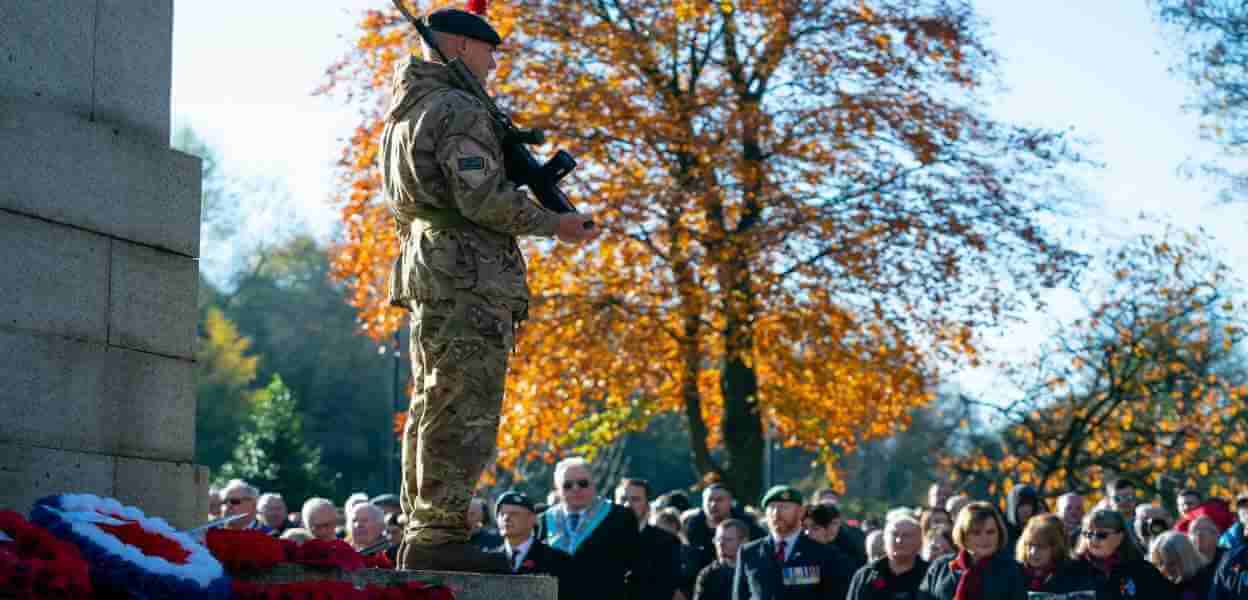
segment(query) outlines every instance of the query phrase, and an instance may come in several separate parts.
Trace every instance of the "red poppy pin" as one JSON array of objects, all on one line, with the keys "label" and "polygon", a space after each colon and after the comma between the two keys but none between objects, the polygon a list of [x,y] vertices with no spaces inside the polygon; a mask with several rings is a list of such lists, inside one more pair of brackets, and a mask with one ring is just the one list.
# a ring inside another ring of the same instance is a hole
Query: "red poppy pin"
[{"label": "red poppy pin", "polygon": [[524,568],[535,568],[536,566],[535,562],[531,559],[522,561],[521,566]]},{"label": "red poppy pin", "polygon": [[887,586],[886,582],[882,579],[874,579],[871,584],[874,589],[879,590],[883,590]]}]

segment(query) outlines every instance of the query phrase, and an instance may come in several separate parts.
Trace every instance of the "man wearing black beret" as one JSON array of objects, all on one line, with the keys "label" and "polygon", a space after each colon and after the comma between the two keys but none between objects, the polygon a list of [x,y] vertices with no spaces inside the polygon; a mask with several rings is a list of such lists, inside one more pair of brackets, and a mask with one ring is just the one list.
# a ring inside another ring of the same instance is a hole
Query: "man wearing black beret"
[{"label": "man wearing black beret", "polygon": [[820,544],[801,532],[803,510],[801,492],[787,486],[775,486],[768,491],[762,501],[771,533],[766,537],[749,543],[741,548],[734,575],[734,600],[816,600],[845,598],[852,573],[849,559],[832,546]]},{"label": "man wearing black beret", "polygon": [[[510,491],[501,495],[497,501],[495,512],[500,531],[504,539],[503,545],[495,550],[507,556],[512,572],[519,574],[535,574],[565,577],[571,557],[563,551],[549,547],[534,535],[537,516],[534,504],[528,496],[516,491]],[[566,598],[564,591],[565,586],[560,584],[560,596]]]},{"label": "man wearing black beret", "polygon": [[397,260],[390,277],[389,302],[411,311],[413,393],[403,436],[402,507],[409,518],[397,564],[402,569],[509,573],[507,561],[470,543],[466,517],[475,484],[494,455],[508,361],[514,347],[516,330],[527,314],[530,295],[519,237],[555,237],[565,242],[583,242],[597,234],[588,215],[551,213],[507,177],[500,139],[492,114],[466,83],[455,79],[445,61],[460,61],[483,87],[494,68],[500,37],[483,17],[456,9],[442,9],[424,17],[433,40],[422,40],[424,60],[414,56],[398,64],[380,145],[382,195],[393,218]]}]

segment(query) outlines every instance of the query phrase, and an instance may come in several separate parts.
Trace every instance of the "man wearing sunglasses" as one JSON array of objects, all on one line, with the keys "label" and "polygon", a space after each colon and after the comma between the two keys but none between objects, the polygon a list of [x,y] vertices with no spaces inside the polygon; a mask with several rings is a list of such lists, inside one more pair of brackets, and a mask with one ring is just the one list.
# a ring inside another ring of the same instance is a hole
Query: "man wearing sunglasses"
[{"label": "man wearing sunglasses", "polygon": [[234,521],[226,525],[227,528],[239,530],[258,530],[266,533],[271,533],[272,529],[259,522],[256,518],[257,501],[259,496],[259,490],[242,480],[236,479],[230,481],[222,491],[222,501],[221,505],[223,516],[248,515],[248,517]]},{"label": "man wearing sunglasses", "polygon": [[560,461],[556,466],[554,480],[563,501],[544,512],[539,524],[539,538],[547,545],[572,555],[568,577],[560,580],[560,588],[567,591],[561,598],[604,600],[626,600],[630,574],[638,570],[640,538],[638,522],[633,510],[613,503],[597,495],[589,462],[577,456]]}]

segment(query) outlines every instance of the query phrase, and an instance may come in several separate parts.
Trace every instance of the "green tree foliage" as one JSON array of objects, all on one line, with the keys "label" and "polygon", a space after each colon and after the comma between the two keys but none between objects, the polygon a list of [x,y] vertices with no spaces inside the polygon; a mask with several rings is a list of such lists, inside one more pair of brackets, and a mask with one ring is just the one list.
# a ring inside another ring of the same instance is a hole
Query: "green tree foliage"
[{"label": "green tree foliage", "polygon": [[[390,430],[396,403],[405,407],[405,389],[395,392],[393,342],[383,348],[359,334],[355,313],[343,300],[343,289],[329,280],[326,248],[309,236],[299,235],[281,244],[264,249],[253,256],[251,269],[236,278],[235,289],[221,299],[224,312],[252,342],[252,351],[262,358],[257,368],[257,379],[264,382],[279,374],[297,399],[308,441],[321,448],[323,464],[329,472],[342,474],[332,491],[338,499],[354,491],[366,490],[370,493],[397,492],[397,463],[389,459],[396,447]],[[401,382],[407,382],[407,354],[405,349],[398,361]]]},{"label": "green tree foliage", "polygon": [[249,426],[239,437],[231,459],[221,467],[217,479],[222,482],[236,478],[243,479],[265,491],[276,491],[295,501],[328,493],[333,488],[321,463],[321,451],[308,444],[304,437],[301,412],[295,399],[280,377],[274,376],[268,386],[257,394],[249,415]]},{"label": "green tree foliage", "polygon": [[256,379],[259,358],[250,352],[252,341],[239,333],[237,326],[228,319],[218,307],[208,307],[201,322],[200,338],[196,352],[197,398],[196,411],[196,461],[214,470],[228,459],[234,441],[241,430],[255,393],[249,388]]}]

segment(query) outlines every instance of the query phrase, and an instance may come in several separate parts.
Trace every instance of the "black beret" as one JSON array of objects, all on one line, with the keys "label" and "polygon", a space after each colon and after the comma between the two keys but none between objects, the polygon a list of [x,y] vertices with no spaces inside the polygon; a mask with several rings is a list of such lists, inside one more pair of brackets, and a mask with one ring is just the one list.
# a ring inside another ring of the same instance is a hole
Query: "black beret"
[{"label": "black beret", "polygon": [[505,504],[519,506],[527,509],[532,512],[536,513],[537,511],[533,501],[526,495],[517,491],[512,490],[502,494],[498,499],[495,506],[495,513],[497,514],[499,507]]},{"label": "black beret", "polygon": [[426,21],[431,30],[440,32],[460,35],[487,43],[493,46],[497,46],[502,43],[502,38],[484,18],[466,11],[455,9],[442,9],[429,14]]}]

